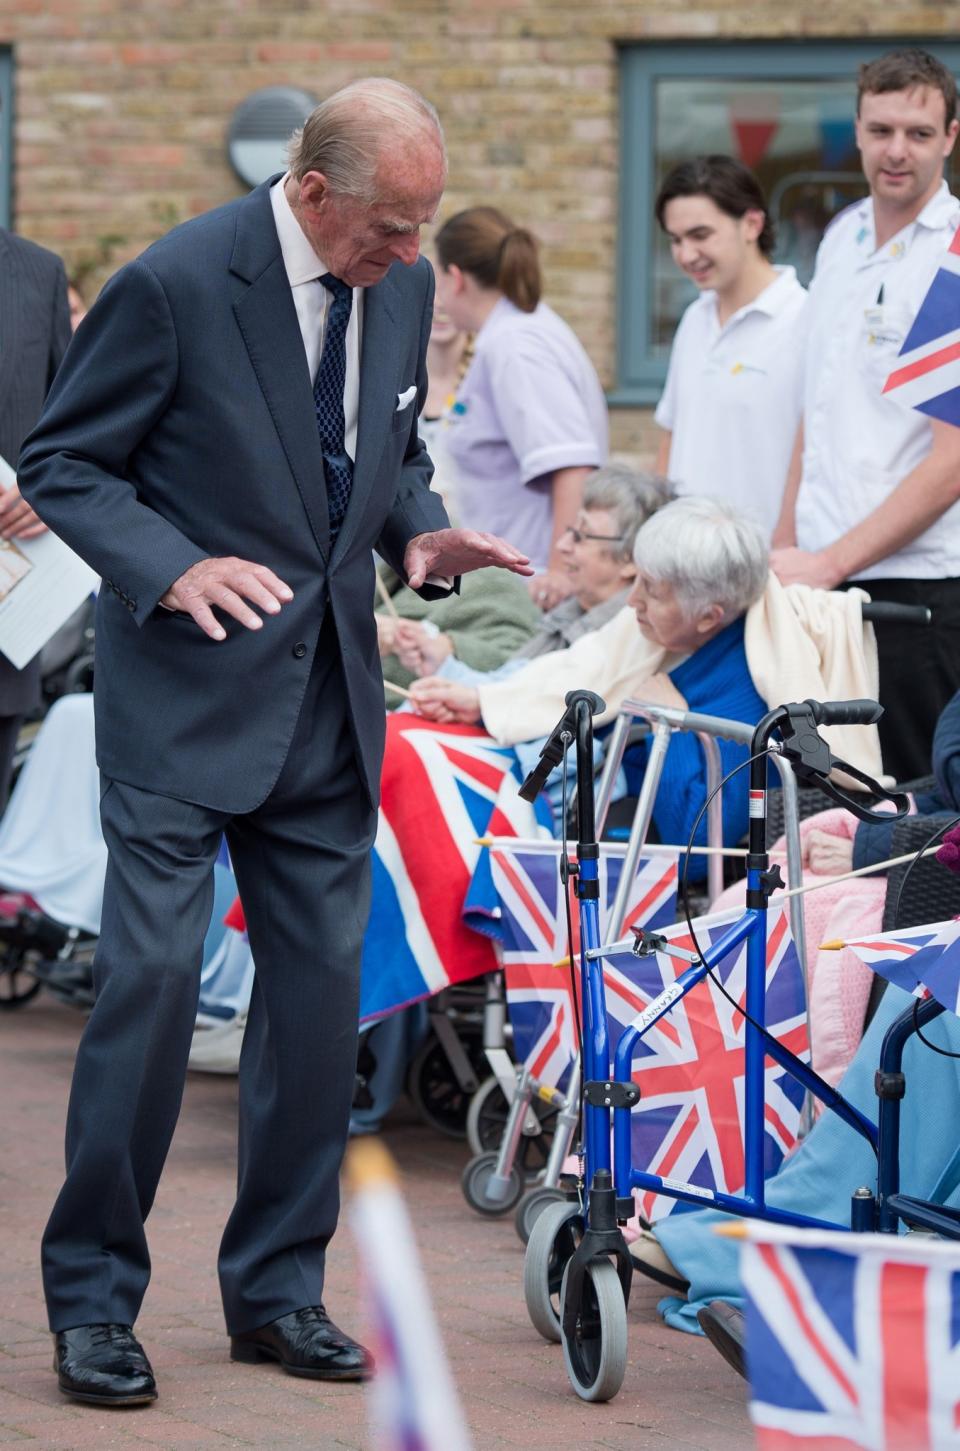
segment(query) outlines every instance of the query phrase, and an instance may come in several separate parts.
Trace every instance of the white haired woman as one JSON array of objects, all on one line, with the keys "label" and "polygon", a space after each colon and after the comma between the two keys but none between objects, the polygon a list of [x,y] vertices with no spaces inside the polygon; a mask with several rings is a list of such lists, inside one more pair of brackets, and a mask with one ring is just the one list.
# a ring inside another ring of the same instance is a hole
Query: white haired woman
[{"label": "white haired woman", "polygon": [[[638,532],[633,555],[637,573],[629,599],[642,639],[632,639],[622,661],[604,660],[605,676],[616,681],[629,677],[627,692],[640,698],[755,724],[768,708],[750,676],[744,645],[744,615],[763,593],[768,574],[767,546],[759,529],[720,500],[690,497],[673,501],[656,512]],[[492,725],[487,713],[499,719],[504,708],[522,718],[528,709],[528,695],[539,695],[542,666],[555,671],[564,652],[556,653],[496,684],[467,687],[437,678],[422,680],[412,686],[413,702],[419,713],[439,723]],[[662,782],[654,808],[654,826],[661,840],[684,843],[706,796],[704,754],[694,735],[674,734],[667,753]],[[735,843],[747,828],[746,791],[724,793],[724,840]],[[746,757],[745,748],[721,739],[719,743],[723,771],[728,771]],[[633,770],[644,769],[646,752],[642,747]],[[691,862],[691,876],[703,871],[702,858]],[[703,822],[697,840],[705,841],[706,826]]]}]

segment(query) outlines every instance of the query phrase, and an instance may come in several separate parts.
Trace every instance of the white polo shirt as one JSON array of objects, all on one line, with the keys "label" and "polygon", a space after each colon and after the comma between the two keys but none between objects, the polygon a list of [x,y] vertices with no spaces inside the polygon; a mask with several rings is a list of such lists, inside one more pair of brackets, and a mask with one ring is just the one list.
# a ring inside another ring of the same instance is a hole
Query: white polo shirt
[{"label": "white polo shirt", "polygon": [[[944,183],[917,218],[881,248],[876,247],[873,206],[871,198],[842,212],[828,229],[821,244],[808,302],[804,403],[805,448],[796,515],[797,544],[813,552],[826,547],[869,515],[931,450],[931,425],[926,416],[881,392],[943,255],[960,223],[960,204]],[[858,578],[943,578],[960,575],[960,504],[953,505],[933,526],[894,554],[859,572]]]},{"label": "white polo shirt", "polygon": [[668,472],[679,493],[719,496],[755,520],[769,538],[777,521],[802,403],[802,325],[807,295],[792,267],[777,267],[777,278],[756,298],[720,325],[715,292],[707,290],[686,309],[674,337],[665,389],[656,411],[656,423],[672,432]]}]

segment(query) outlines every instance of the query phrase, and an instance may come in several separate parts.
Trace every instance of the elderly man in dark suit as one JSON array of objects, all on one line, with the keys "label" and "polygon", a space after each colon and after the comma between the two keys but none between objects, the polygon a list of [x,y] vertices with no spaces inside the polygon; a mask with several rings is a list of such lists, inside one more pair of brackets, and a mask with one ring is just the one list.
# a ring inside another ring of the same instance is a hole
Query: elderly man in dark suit
[{"label": "elderly man in dark suit", "polygon": [[[0,456],[15,469],[22,442],[39,417],[43,402],[71,336],[66,274],[59,256],[33,243],[0,228]],[[7,798],[17,737],[23,715],[39,704],[40,666],[39,656],[19,671],[0,654],[0,811]],[[0,536],[6,539],[32,538],[45,528],[14,485],[0,492]]]},{"label": "elderly man in dark suit", "polygon": [[494,537],[448,528],[417,428],[433,299],[433,271],[418,255],[420,227],[436,214],[446,176],[442,137],[434,110],[413,91],[390,81],[362,81],[334,95],[308,118],[286,176],[177,229],[115,275],[85,321],[21,460],[21,488],[32,505],[104,578],[97,618],[96,716],[104,833],[110,853],[95,979],[98,997],[79,1049],[67,1121],[67,1177],[43,1238],[43,1273],[61,1390],[78,1399],[125,1406],[156,1397],[153,1372],[132,1331],[150,1273],[144,1227],[178,1113],[197,1000],[202,938],[212,906],[212,865],[225,830],[258,969],[240,1065],[239,1193],[219,1250],[219,1276],[234,1360],[277,1359],[287,1371],[335,1380],[368,1376],[370,1356],[333,1326],[322,1304],[325,1250],[338,1218],[338,1179],[354,1083],[360,949],[369,900],[369,865],[384,734],[383,697],[373,610],[374,548],[415,588],[445,590],[460,572],[490,564],[529,574],[526,558]]}]

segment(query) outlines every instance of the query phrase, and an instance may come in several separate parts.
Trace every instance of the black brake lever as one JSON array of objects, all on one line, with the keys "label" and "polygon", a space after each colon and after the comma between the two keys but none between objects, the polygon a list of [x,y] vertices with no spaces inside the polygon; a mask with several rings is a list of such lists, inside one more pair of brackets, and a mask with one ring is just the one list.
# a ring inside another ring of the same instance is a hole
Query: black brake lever
[{"label": "black brake lever", "polygon": [[872,794],[892,803],[896,809],[892,812],[881,812],[871,809],[843,790],[828,778],[818,777],[818,783],[828,796],[863,821],[869,823],[888,824],[893,820],[899,820],[910,813],[910,798],[903,792],[889,792],[872,778],[843,760],[832,758],[832,766],[864,784]]}]

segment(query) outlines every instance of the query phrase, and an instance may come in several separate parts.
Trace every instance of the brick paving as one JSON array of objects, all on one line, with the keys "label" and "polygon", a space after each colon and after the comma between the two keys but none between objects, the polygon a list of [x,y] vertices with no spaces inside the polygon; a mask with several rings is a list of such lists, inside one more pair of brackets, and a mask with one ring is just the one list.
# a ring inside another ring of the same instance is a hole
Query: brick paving
[{"label": "brick paving", "polygon": [[[138,1327],[160,1382],[159,1402],[144,1410],[109,1412],[69,1403],[57,1391],[39,1284],[38,1238],[61,1175],[63,1118],[81,1015],[43,995],[0,1020],[0,1446],[65,1451],[69,1448],[308,1448],[366,1451],[370,1444],[361,1387],[321,1385],[285,1376],[276,1365],[234,1365],[228,1359],[214,1268],[219,1233],[231,1203],[234,1178],[235,1079],[190,1074],[183,1112],[149,1226],[154,1272]],[[545,1345],[529,1325],[521,1292],[522,1248],[510,1220],[483,1220],[466,1207],[458,1180],[469,1153],[465,1145],[439,1137],[402,1109],[394,1114],[384,1138],[400,1164],[437,1313],[476,1449],[602,1447],[614,1451],[748,1451],[752,1444],[742,1383],[703,1340],[669,1331],[655,1317],[656,1288],[635,1280],[629,1315],[630,1357],[624,1388],[614,1402],[587,1407],[570,1391],[559,1347]],[[335,1241],[328,1273],[328,1307],[345,1330],[362,1335],[354,1246],[344,1227]]]}]

